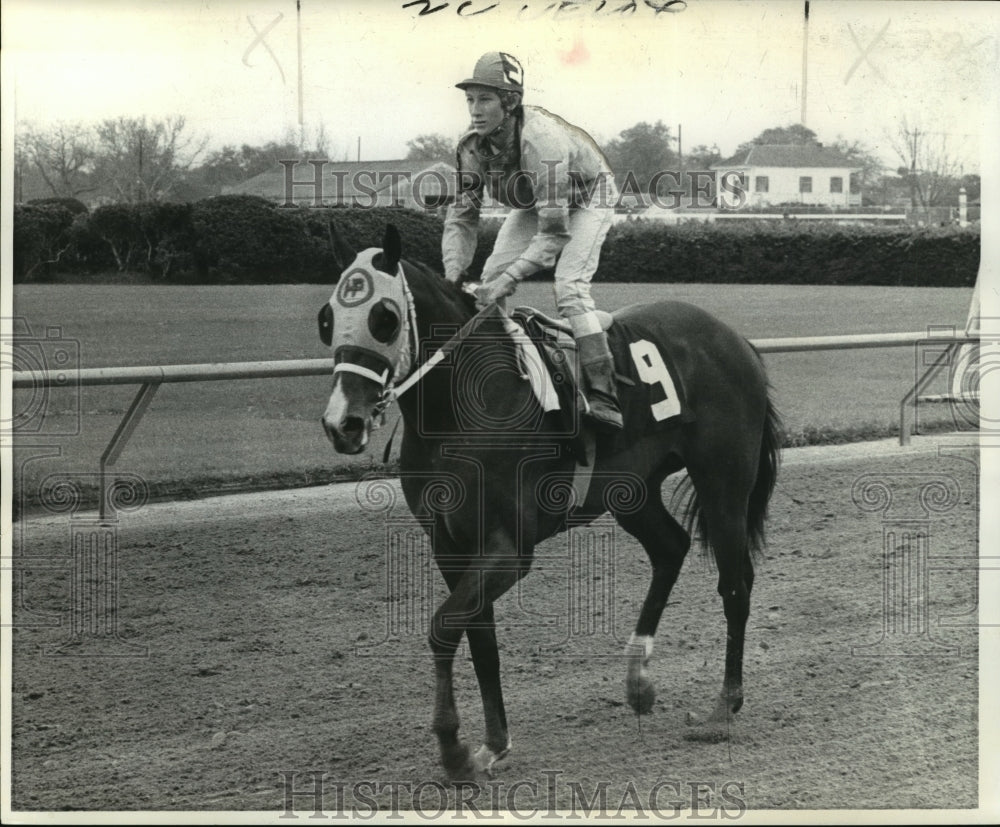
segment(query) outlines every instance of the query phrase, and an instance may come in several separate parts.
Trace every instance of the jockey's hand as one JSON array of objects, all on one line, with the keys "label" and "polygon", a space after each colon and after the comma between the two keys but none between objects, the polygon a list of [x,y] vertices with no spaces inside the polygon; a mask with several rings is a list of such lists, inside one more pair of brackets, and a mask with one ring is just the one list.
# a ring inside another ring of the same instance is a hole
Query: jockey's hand
[{"label": "jockey's hand", "polygon": [[517,285],[517,280],[506,272],[496,278],[483,284],[476,288],[476,303],[478,308],[484,308],[514,293]]}]

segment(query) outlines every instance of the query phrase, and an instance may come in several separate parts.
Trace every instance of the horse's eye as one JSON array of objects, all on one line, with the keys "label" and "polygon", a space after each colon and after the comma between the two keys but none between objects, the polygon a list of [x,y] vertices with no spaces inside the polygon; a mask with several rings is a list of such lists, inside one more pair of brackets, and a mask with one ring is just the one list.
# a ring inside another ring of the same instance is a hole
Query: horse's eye
[{"label": "horse's eye", "polygon": [[318,317],[319,334],[322,342],[327,346],[331,346],[332,342],[334,323],[333,311],[329,303],[325,303],[319,312]]},{"label": "horse's eye", "polygon": [[399,335],[401,328],[401,316],[398,308],[395,303],[388,299],[383,299],[373,306],[369,314],[368,321],[369,331],[375,340],[384,344],[392,344]]}]

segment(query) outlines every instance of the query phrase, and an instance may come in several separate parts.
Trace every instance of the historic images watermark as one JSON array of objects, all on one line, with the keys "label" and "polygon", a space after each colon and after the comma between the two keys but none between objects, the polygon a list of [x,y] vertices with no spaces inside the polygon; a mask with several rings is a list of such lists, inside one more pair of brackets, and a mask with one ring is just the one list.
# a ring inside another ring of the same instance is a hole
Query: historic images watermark
[{"label": "historic images watermark", "polygon": [[[121,515],[142,508],[148,500],[148,485],[136,474],[118,473],[106,491],[101,486],[100,473],[62,472],[48,475],[40,481],[32,501],[49,515],[68,515],[66,552],[60,553],[30,553],[24,536],[10,561],[15,609],[13,624],[15,628],[50,627],[61,629],[62,640],[43,649],[45,656],[98,658],[146,657],[148,652],[145,646],[123,637],[119,620],[121,571],[119,530]],[[64,603],[41,611],[34,607],[31,585],[38,576],[65,582]],[[102,513],[94,510],[90,496],[99,491],[108,498]],[[26,464],[38,458],[35,454],[22,462]],[[27,491],[19,484],[19,492],[23,499]],[[19,482],[23,482],[24,473],[18,472]]]},{"label": "historic images watermark", "polygon": [[[995,439],[1000,432],[1000,425],[994,412],[982,406],[980,389],[983,376],[993,373],[1000,364],[1000,337],[983,333],[981,329],[984,320],[990,328],[995,327],[998,320],[994,318],[980,320],[978,313],[969,319],[966,331],[979,336],[979,342],[959,343],[949,341],[958,332],[954,326],[935,326],[928,328],[928,341],[917,343],[914,358],[914,386],[906,404],[913,404],[913,425],[915,433],[920,432],[922,425],[946,418],[954,429],[957,439],[968,439],[970,434],[977,431],[980,440]],[[943,380],[945,393],[925,395],[934,382]]]},{"label": "historic images watermark", "polygon": [[61,327],[55,325],[34,330],[24,317],[9,318],[11,335],[0,338],[0,358],[13,373],[13,392],[10,418],[0,419],[0,439],[7,444],[14,436],[36,438],[78,435],[81,427],[81,409],[79,375],[80,367],[80,340],[64,336]]},{"label": "historic images watermark", "polygon": [[[523,170],[505,179],[497,171],[481,176],[476,172],[430,167],[415,173],[410,170],[326,169],[332,162],[327,159],[279,160],[284,170],[284,199],[280,206],[291,207],[306,205],[318,208],[348,200],[353,206],[368,209],[384,205],[383,200],[406,190],[420,209],[434,209],[459,192],[477,207],[484,205],[482,193],[487,192],[496,200],[518,209],[557,207],[561,205],[557,182],[563,160],[543,161],[544,173]],[[675,170],[660,170],[643,186],[630,169],[618,183],[610,173],[602,173],[591,181],[583,181],[574,171],[569,173],[572,189],[590,206],[624,211],[642,205],[650,204],[660,209],[676,209],[681,207],[712,208],[722,201],[728,209],[738,210],[748,202],[744,178],[739,172],[695,170],[682,173]],[[525,200],[525,193],[545,192],[545,201]],[[299,177],[298,168],[307,166],[304,177]],[[720,199],[712,191],[717,185]]]},{"label": "historic images watermark", "polygon": [[[552,549],[532,564],[533,581],[543,581],[549,598],[543,605],[527,596],[523,579],[514,587],[505,611],[504,626],[529,628],[546,656],[558,656],[565,644],[573,640],[573,656],[620,658],[636,618],[620,616],[624,594],[617,570],[619,531],[616,520],[607,514],[594,520],[576,521],[571,513],[578,494],[570,477],[550,473],[535,481],[533,495],[540,509],[552,515],[567,515],[562,549]],[[410,640],[422,648],[432,627],[431,621],[440,601],[434,590],[441,578],[434,563],[433,546],[437,522],[475,498],[477,508],[489,509],[489,503],[479,502],[481,486],[469,486],[457,474],[402,473],[424,487],[415,518],[391,479],[364,479],[356,487],[356,499],[362,510],[383,523],[384,585],[378,611],[372,613],[372,626],[354,646],[357,656],[413,657],[413,645],[396,645]],[[602,475],[596,472],[589,483],[600,488],[605,506],[620,514],[640,509],[648,495],[644,481],[635,475]],[[538,461],[552,461],[544,445],[535,446]]]},{"label": "historic images watermark", "polygon": [[[876,640],[851,647],[852,655],[877,657],[958,656],[961,648],[941,637],[941,627],[962,625],[953,617],[933,616],[932,578],[937,574],[978,567],[980,561],[974,554],[966,558],[932,553],[933,524],[961,504],[966,494],[955,476],[941,472],[907,472],[891,473],[871,472],[857,477],[852,486],[852,499],[859,510],[881,514],[881,626]],[[967,625],[976,625],[973,612],[967,619]]]},{"label": "historic images watermark", "polygon": [[[24,317],[9,319],[11,334],[0,342],[3,361],[12,371],[13,396],[10,416],[0,422],[0,442],[12,448],[16,438],[19,456],[14,471],[15,512],[24,515],[30,503],[53,515],[68,515],[67,553],[58,555],[30,553],[24,538],[24,521],[19,522],[13,558],[3,563],[13,572],[14,625],[25,627],[58,627],[64,631],[63,641],[44,650],[46,655],[96,657],[144,657],[147,649],[122,638],[119,625],[119,514],[140,509],[148,499],[147,482],[135,474],[117,474],[109,482],[99,473],[76,472],[51,474],[40,480],[35,491],[27,491],[25,468],[33,462],[62,455],[60,439],[81,434],[82,411],[80,372],[81,352],[80,341],[65,336],[57,325],[34,330]],[[32,572],[68,572],[66,603],[60,612],[34,610],[28,588]],[[102,499],[96,512],[87,507],[96,491]]]},{"label": "historic images watermark", "polygon": [[611,820],[696,818],[710,820],[736,820],[748,811],[744,781],[664,778],[644,787],[630,780],[618,788],[605,781],[581,781],[565,778],[562,770],[540,770],[538,779],[496,780],[481,784],[472,782],[445,785],[438,781],[364,780],[345,782],[329,776],[325,771],[279,771],[284,800],[283,819],[403,819],[410,816],[429,821],[447,816],[453,819],[481,819],[508,816],[518,820],[545,819],[577,821],[586,819]]}]

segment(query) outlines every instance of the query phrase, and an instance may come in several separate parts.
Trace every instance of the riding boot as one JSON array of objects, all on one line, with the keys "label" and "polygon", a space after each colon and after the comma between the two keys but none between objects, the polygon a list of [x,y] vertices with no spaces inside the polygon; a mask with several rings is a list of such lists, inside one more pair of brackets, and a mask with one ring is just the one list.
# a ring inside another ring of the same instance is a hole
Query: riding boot
[{"label": "riding boot", "polygon": [[617,395],[613,358],[608,343],[606,333],[602,331],[581,336],[576,339],[583,383],[588,404],[588,409],[584,414],[596,425],[607,430],[620,430],[623,426],[623,419]]}]

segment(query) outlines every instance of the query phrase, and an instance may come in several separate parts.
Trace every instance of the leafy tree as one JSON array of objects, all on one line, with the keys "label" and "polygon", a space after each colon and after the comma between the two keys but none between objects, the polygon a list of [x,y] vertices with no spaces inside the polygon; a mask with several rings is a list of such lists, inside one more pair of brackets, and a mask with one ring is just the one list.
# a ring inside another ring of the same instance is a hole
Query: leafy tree
[{"label": "leafy tree", "polygon": [[456,147],[453,141],[440,134],[423,134],[407,142],[408,152],[406,159],[413,160],[434,162],[439,161],[454,163]]},{"label": "leafy tree", "polygon": [[831,146],[847,158],[853,166],[860,167],[860,171],[852,174],[852,189],[856,186],[858,191],[862,194],[863,203],[867,201],[875,202],[874,194],[881,186],[883,176],[885,172],[885,166],[881,159],[863,143],[857,140],[851,141],[839,135],[835,142]]},{"label": "leafy tree", "polygon": [[718,145],[714,143],[711,147],[701,144],[694,147],[684,154],[684,166],[688,169],[700,169],[707,170],[713,165],[720,162],[722,158]]},{"label": "leafy tree", "polygon": [[646,122],[641,122],[621,132],[619,137],[608,142],[604,149],[617,181],[621,187],[637,185],[640,190],[648,191],[651,180],[656,173],[673,169],[676,164],[676,155],[671,148],[671,143],[674,139],[669,128],[660,121],[653,125]]},{"label": "leafy tree", "polygon": [[801,124],[793,124],[785,127],[774,127],[766,129],[751,141],[740,144],[737,148],[736,154],[742,154],[748,151],[752,146],[759,145],[813,144],[818,145],[816,133]]},{"label": "leafy tree", "polygon": [[244,144],[238,148],[233,145],[227,145],[209,155],[203,164],[192,170],[185,179],[189,187],[203,187],[213,194],[219,194],[222,187],[236,184],[278,167],[280,160],[328,159],[329,155],[326,150],[327,140],[321,130],[314,150],[304,149],[291,139],[279,141],[273,140],[258,146]]}]

